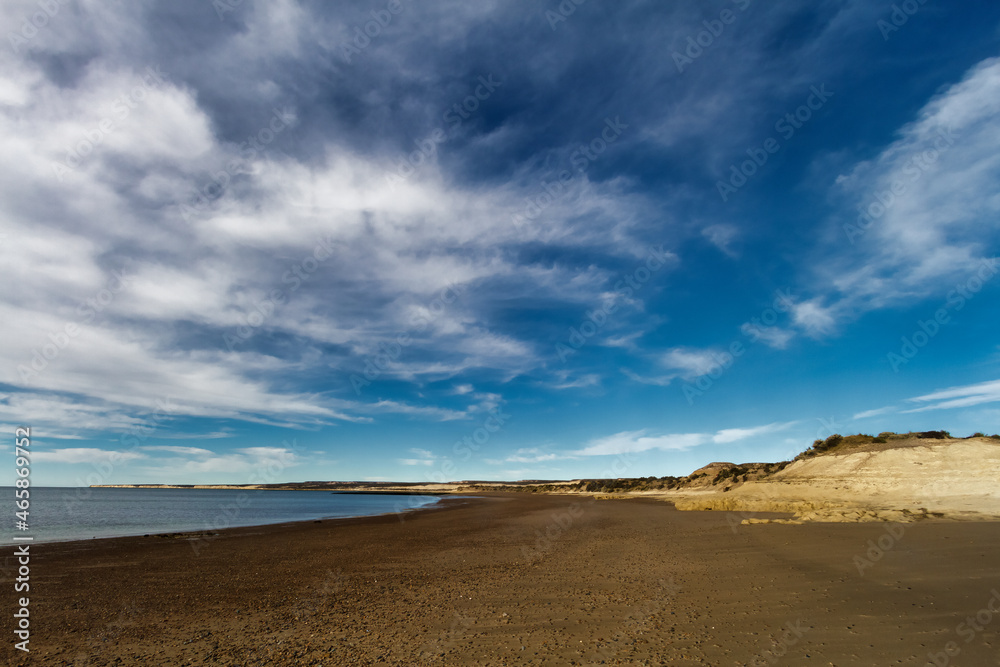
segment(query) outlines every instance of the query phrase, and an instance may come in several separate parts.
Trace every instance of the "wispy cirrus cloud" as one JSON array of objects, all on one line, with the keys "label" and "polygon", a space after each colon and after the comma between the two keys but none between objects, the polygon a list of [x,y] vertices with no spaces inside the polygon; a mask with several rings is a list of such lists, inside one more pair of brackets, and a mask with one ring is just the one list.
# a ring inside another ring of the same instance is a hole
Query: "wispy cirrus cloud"
[{"label": "wispy cirrus cloud", "polygon": [[643,376],[628,368],[621,368],[620,372],[627,377],[632,380],[639,383],[657,386],[668,386],[679,375],[671,374],[656,376]]},{"label": "wispy cirrus cloud", "polygon": [[430,466],[434,465],[438,458],[436,455],[428,450],[419,448],[411,448],[407,451],[415,456],[411,458],[401,458],[396,460],[398,464],[406,466]]},{"label": "wispy cirrus cloud", "polygon": [[728,256],[732,258],[738,257],[738,251],[735,246],[735,244],[739,237],[739,229],[735,226],[731,224],[718,224],[711,225],[702,230],[702,235],[711,243]]},{"label": "wispy cirrus cloud", "polygon": [[681,434],[671,434],[655,436],[649,434],[648,430],[638,430],[636,431],[625,431],[590,441],[587,446],[574,453],[581,456],[595,456],[642,452],[652,450],[686,450],[710,442],[710,437],[704,434],[697,433]]},{"label": "wispy cirrus cloud", "polygon": [[521,448],[498,463],[537,463],[558,460],[567,457],[554,453],[545,451],[539,448]]},{"label": "wispy cirrus cloud", "polygon": [[93,448],[61,448],[48,451],[33,451],[32,459],[39,462],[58,464],[97,464],[112,461],[120,462],[131,461],[147,458],[147,456],[139,452],[131,451],[125,451],[105,450]]},{"label": "wispy cirrus cloud", "polygon": [[172,454],[192,456],[210,456],[214,453],[208,449],[193,447],[174,446],[162,445],[139,446],[139,450],[154,452],[164,452]]},{"label": "wispy cirrus cloud", "polygon": [[907,298],[939,291],[952,280],[964,276],[991,254],[1000,233],[997,223],[1000,204],[992,193],[1000,174],[1000,156],[990,148],[1000,137],[1000,58],[989,58],[972,67],[960,81],[944,89],[922,107],[913,120],[898,131],[899,138],[872,159],[860,162],[838,177],[835,191],[855,205],[844,208],[847,213],[836,221],[835,246],[822,247],[828,258],[820,272],[831,294],[831,305],[803,313],[805,324],[821,334],[836,321],[856,310],[880,308]]},{"label": "wispy cirrus cloud", "polygon": [[852,419],[858,420],[865,419],[886,414],[891,414],[899,409],[895,406],[886,406],[879,408],[873,409],[860,412],[853,415]]},{"label": "wispy cirrus cloud", "polygon": [[661,364],[667,368],[678,371],[679,375],[686,379],[695,378],[706,374],[719,367],[722,351],[713,349],[699,349],[679,347],[668,350],[661,358]]},{"label": "wispy cirrus cloud", "polygon": [[908,402],[921,404],[921,407],[913,408],[902,412],[911,413],[947,409],[965,408],[1000,401],[1000,380],[996,380],[970,385],[955,387],[908,399]]},{"label": "wispy cirrus cloud", "polygon": [[747,428],[722,429],[714,433],[693,433],[653,435],[647,429],[623,432],[590,441],[587,446],[574,453],[583,456],[614,455],[628,453],[638,453],[652,450],[673,451],[682,451],[707,444],[729,444],[785,430],[799,422],[782,422]]}]

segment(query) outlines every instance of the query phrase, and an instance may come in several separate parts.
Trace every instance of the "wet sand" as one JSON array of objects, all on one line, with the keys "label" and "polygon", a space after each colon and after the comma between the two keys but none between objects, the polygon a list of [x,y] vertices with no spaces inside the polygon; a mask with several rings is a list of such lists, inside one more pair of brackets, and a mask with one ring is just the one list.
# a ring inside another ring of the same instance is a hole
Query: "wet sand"
[{"label": "wet sand", "polygon": [[[990,603],[1000,584],[1000,523],[924,523],[891,528],[889,524],[739,525],[740,515],[722,512],[679,512],[663,502],[514,494],[445,501],[443,508],[396,516],[234,529],[206,541],[180,537],[140,537],[33,546],[31,564],[31,654],[25,657],[7,642],[5,664],[44,665],[517,665],[632,664],[655,665],[925,665],[934,653],[940,665],[1000,665],[1000,595]],[[15,595],[9,575],[5,579],[8,637],[12,637]]]}]

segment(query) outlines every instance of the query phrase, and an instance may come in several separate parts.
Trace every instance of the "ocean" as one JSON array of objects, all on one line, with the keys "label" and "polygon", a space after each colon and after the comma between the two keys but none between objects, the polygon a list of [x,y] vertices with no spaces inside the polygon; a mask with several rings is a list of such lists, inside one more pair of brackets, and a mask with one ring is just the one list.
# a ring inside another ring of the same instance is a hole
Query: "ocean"
[{"label": "ocean", "polygon": [[157,489],[30,487],[28,531],[16,529],[15,487],[0,487],[0,499],[7,499],[10,515],[0,530],[3,545],[24,544],[13,537],[32,536],[35,543],[150,534],[196,531],[215,531],[229,527],[261,525],[297,521],[377,515],[425,507],[438,501],[437,496],[419,496],[331,493],[326,491],[202,489]]}]

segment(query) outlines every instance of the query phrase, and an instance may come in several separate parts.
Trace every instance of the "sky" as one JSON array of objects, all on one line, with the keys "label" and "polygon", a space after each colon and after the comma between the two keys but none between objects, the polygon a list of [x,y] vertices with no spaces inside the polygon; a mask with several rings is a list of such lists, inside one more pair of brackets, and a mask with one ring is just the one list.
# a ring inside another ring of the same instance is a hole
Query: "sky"
[{"label": "sky", "polygon": [[654,2],[383,0],[343,3],[285,0],[94,1],[6,0],[0,14],[0,424],[13,465],[15,427],[31,426],[33,484],[244,483],[320,480],[502,480],[683,475],[711,461],[783,461],[832,434],[945,429],[958,436],[1000,431],[1000,346],[998,340],[1000,161],[1000,5],[994,2],[689,0]]}]

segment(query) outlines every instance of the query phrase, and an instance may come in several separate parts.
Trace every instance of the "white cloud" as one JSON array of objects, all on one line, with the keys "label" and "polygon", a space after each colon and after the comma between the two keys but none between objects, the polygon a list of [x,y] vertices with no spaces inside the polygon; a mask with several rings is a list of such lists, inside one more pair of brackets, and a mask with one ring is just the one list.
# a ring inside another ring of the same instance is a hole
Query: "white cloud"
[{"label": "white cloud", "polygon": [[203,440],[224,439],[234,437],[234,432],[223,429],[224,430],[214,431],[206,433],[192,432],[183,432],[159,433],[158,437],[162,439],[183,440]]},{"label": "white cloud", "polygon": [[33,420],[33,429],[39,437],[55,439],[79,439],[81,434],[95,431],[128,433],[153,427],[169,416],[161,414],[156,417],[160,422],[151,419],[149,406],[137,406],[132,411],[125,407],[98,401],[76,399],[68,396],[55,396],[33,393],[16,393],[8,395],[0,395],[0,419],[13,423],[21,421],[25,415],[37,415]]},{"label": "white cloud", "polygon": [[[469,410],[410,405],[402,400],[377,401],[375,390],[352,401],[295,389],[288,375],[325,367],[339,368],[346,386],[354,362],[372,357],[401,333],[412,332],[412,343],[379,376],[418,383],[455,378],[470,370],[500,370],[509,378],[543,366],[547,360],[528,335],[496,331],[490,309],[523,296],[555,303],[589,304],[609,289],[610,269],[519,259],[509,246],[534,245],[594,249],[617,258],[643,258],[647,250],[634,234],[653,209],[648,198],[624,178],[593,181],[582,175],[545,212],[544,224],[512,225],[511,216],[539,191],[538,164],[527,164],[502,185],[455,184],[432,160],[404,182],[391,186],[385,178],[397,157],[376,149],[364,155],[343,133],[331,131],[323,144],[313,146],[300,109],[285,109],[287,91],[275,83],[275,62],[302,56],[302,45],[319,39],[334,49],[328,29],[345,27],[287,0],[241,11],[241,30],[213,41],[213,69],[222,88],[203,96],[206,81],[186,57],[163,63],[163,79],[151,79],[144,63],[148,14],[142,7],[81,5],[79,21],[60,14],[30,43],[31,58],[4,50],[0,58],[0,160],[0,257],[9,284],[18,286],[0,295],[0,320],[10,323],[0,353],[0,381],[67,409],[46,413],[50,433],[72,438],[89,431],[117,431],[141,423],[141,413],[159,397],[178,396],[172,417],[209,417],[311,427],[337,421],[372,421],[372,415],[395,413],[440,420],[468,418]],[[132,281],[39,376],[25,379],[16,372],[53,333],[78,320],[77,305],[104,289],[111,272],[126,265]],[[282,132],[311,147],[301,162],[271,143],[266,157],[239,146],[245,131],[264,128],[277,107],[289,125]],[[315,250],[321,238],[335,256],[292,292],[285,277]],[[110,117],[114,126],[60,181],[52,168]],[[496,7],[470,13],[452,8],[434,14],[457,36],[466,33],[462,21],[484,20]],[[72,86],[54,77],[41,64],[53,53],[75,63]],[[179,209],[221,173],[229,183],[194,211]],[[448,285],[482,288],[440,308],[434,299]],[[293,352],[260,352],[268,338],[299,340]],[[241,108],[266,110],[259,117],[219,112],[209,97]],[[116,101],[138,89],[141,97],[122,118]],[[251,337],[229,348],[223,340],[248,327]],[[261,305],[276,288],[285,292],[278,308]],[[589,375],[562,388],[594,386],[597,376]],[[504,127],[488,140],[500,141],[518,130]],[[633,296],[630,305],[641,310],[643,294]],[[15,23],[23,16],[5,4]]]},{"label": "white cloud", "polygon": [[[490,296],[462,294],[442,307],[436,300],[444,288],[504,280],[504,289],[579,303],[590,301],[610,275],[595,267],[582,271],[558,265],[517,265],[497,249],[499,244],[549,241],[640,254],[622,222],[609,229],[596,223],[584,230],[550,209],[546,223],[515,230],[509,216],[537,181],[489,190],[448,187],[433,164],[391,191],[382,158],[362,155],[331,143],[327,155],[309,166],[281,157],[243,159],[237,146],[219,139],[193,91],[167,79],[145,89],[144,99],[62,182],[53,176],[53,164],[101,121],[119,95],[143,85],[144,72],[112,67],[95,58],[77,87],[58,86],[28,62],[2,81],[0,92],[13,106],[0,108],[0,228],[7,238],[0,251],[9,282],[20,286],[0,296],[0,318],[10,323],[0,353],[0,380],[66,409],[47,412],[51,434],[71,437],[90,430],[112,430],[142,423],[136,414],[162,396],[177,396],[174,416],[218,417],[291,425],[372,420],[368,415],[395,413],[436,420],[467,419],[469,412],[393,401],[348,400],[289,390],[284,375],[305,365],[306,356],[328,343],[351,351],[320,361],[337,366],[375,356],[401,333],[412,332],[412,343],[380,376],[418,382],[454,377],[470,369],[501,369],[511,377],[544,362],[530,342],[491,330],[477,311]],[[576,196],[559,203],[566,217],[589,212],[608,220],[639,201],[622,195],[621,185],[582,182]],[[185,221],[177,208],[236,158],[246,172],[217,198]],[[79,334],[40,374],[26,378],[16,369],[30,365],[33,353],[69,324],[79,325]],[[131,280],[91,321],[81,322],[77,304],[102,292],[114,270],[124,269]],[[277,358],[254,352],[254,343],[270,333],[306,340],[302,358]],[[319,239],[337,255],[293,292],[284,277],[317,249]],[[280,12],[283,34],[301,24],[298,12]],[[26,199],[46,208],[26,218],[17,202]],[[233,337],[242,326],[252,336],[227,349],[223,336]],[[277,21],[271,14],[255,12],[248,35],[261,23]],[[274,289],[284,290],[280,306],[265,303]],[[336,284],[340,299],[330,300],[326,284]],[[109,268],[106,257],[124,257]],[[93,406],[69,411],[77,402]]]},{"label": "white cloud", "polygon": [[166,446],[150,446],[143,449],[150,451],[162,451],[176,456],[169,458],[148,458],[142,465],[115,472],[120,477],[137,474],[160,481],[168,481],[196,474],[217,474],[240,475],[246,483],[266,483],[284,481],[282,474],[286,469],[301,465],[302,459],[293,444],[293,448],[283,447],[263,446],[240,448],[224,452],[217,452],[202,449]]},{"label": "white cloud", "polygon": [[752,335],[761,340],[767,345],[774,349],[786,349],[789,343],[794,337],[794,333],[780,327],[760,327],[753,329]]},{"label": "white cloud", "polygon": [[860,412],[852,416],[852,419],[859,420],[894,412],[898,409],[894,406],[886,406],[861,412]]},{"label": "white cloud", "polygon": [[591,387],[600,385],[601,380],[601,376],[595,373],[583,374],[573,379],[569,379],[570,373],[561,373],[556,374],[563,377],[559,380],[547,384],[547,386],[557,390],[561,390]]},{"label": "white cloud", "polygon": [[[928,101],[914,121],[899,130],[899,138],[872,160],[860,163],[837,179],[839,190],[846,195],[845,218],[837,220],[835,246],[823,250],[822,274],[829,287],[837,293],[843,307],[835,309],[834,315],[848,313],[854,308],[880,308],[895,301],[946,289],[951,280],[966,276],[995,247],[1000,217],[1000,200],[994,187],[1000,175],[1000,153],[994,149],[1000,142],[1000,58],[990,58],[970,69],[963,79]],[[870,218],[859,217],[859,208],[870,213]],[[806,318],[823,326],[825,318]]]},{"label": "white cloud", "polygon": [[358,405],[356,409],[375,413],[384,413],[405,414],[426,417],[440,421],[449,421],[467,419],[471,416],[471,411],[460,411],[430,406],[416,406],[397,401],[381,400],[370,405]]},{"label": "white cloud", "polygon": [[609,347],[614,347],[632,350],[637,348],[636,340],[644,335],[645,331],[637,331],[629,334],[625,334],[616,336],[609,336],[602,341],[602,345]]},{"label": "white cloud", "polygon": [[904,411],[903,414],[933,410],[962,408],[1000,401],[1000,379],[971,385],[955,387],[908,399],[907,401],[926,404],[921,407]]},{"label": "white cloud", "polygon": [[711,438],[704,434],[674,434],[658,436],[647,435],[647,429],[637,431],[627,431],[590,441],[586,447],[575,453],[584,456],[613,455],[617,454],[643,452],[654,449],[663,450],[685,450],[709,442]]},{"label": "white cloud", "polygon": [[614,455],[628,453],[637,453],[652,450],[681,451],[709,443],[728,444],[784,430],[799,422],[783,422],[748,428],[721,429],[714,434],[698,433],[672,434],[657,436],[649,435],[649,430],[627,431],[590,441],[587,446],[574,453],[583,456]]},{"label": "white cloud", "polygon": [[212,451],[207,449],[192,447],[157,445],[153,446],[145,446],[138,448],[144,451],[161,451],[176,454],[191,456],[209,456],[214,455]]},{"label": "white cloud", "polygon": [[725,429],[718,431],[712,438],[713,442],[720,444],[731,443],[767,434],[779,432],[787,429],[798,423],[796,420],[792,422],[778,422],[758,427]]},{"label": "white cloud", "polygon": [[691,379],[708,374],[723,364],[722,352],[714,349],[701,349],[679,347],[668,350],[661,358],[661,362],[666,368],[679,370],[682,378]]},{"label": "white cloud", "polygon": [[703,229],[702,234],[708,241],[729,257],[737,257],[738,253],[733,246],[739,235],[739,230],[734,225],[726,224],[716,224]]},{"label": "white cloud", "polygon": [[794,304],[791,308],[793,322],[798,326],[804,329],[809,335],[816,336],[827,335],[834,330],[836,320],[831,309],[821,305],[821,299],[815,299],[808,301]]},{"label": "white cloud", "polygon": [[409,466],[430,466],[434,464],[437,458],[433,453],[428,450],[417,448],[410,448],[409,452],[415,455],[418,458],[403,458],[397,459],[397,464]]},{"label": "white cloud", "polygon": [[676,374],[664,375],[666,376],[649,377],[641,376],[630,369],[622,367],[620,370],[622,374],[634,381],[644,384],[656,386],[668,386],[677,376]]},{"label": "white cloud", "polygon": [[535,448],[523,448],[517,450],[515,453],[505,458],[503,462],[510,463],[534,463],[561,459],[566,457],[562,456]]},{"label": "white cloud", "polygon": [[37,450],[32,453],[32,459],[39,462],[69,464],[89,464],[122,462],[147,458],[144,454],[132,451],[122,451],[104,450],[93,448],[63,448],[48,451],[42,450]]}]

